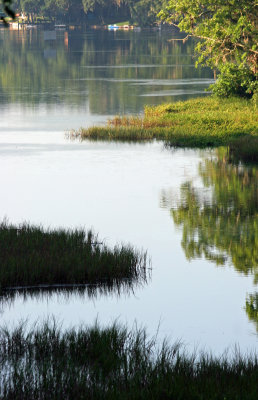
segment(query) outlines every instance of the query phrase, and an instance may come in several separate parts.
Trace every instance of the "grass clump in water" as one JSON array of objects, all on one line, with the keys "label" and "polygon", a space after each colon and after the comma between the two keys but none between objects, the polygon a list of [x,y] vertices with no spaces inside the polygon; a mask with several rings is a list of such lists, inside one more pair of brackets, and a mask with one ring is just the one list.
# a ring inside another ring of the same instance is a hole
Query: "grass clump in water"
[{"label": "grass clump in water", "polygon": [[0,226],[0,288],[28,286],[66,284],[85,284],[127,279],[132,281],[146,278],[146,270],[147,258],[146,253],[138,251],[131,246],[127,245],[116,246],[111,249],[99,241],[98,236],[91,231],[86,232],[82,229],[68,230],[61,229],[53,230],[45,230],[41,227],[24,224],[17,226],[2,222]]},{"label": "grass clump in water", "polygon": [[136,117],[118,116],[109,121],[107,126],[103,127],[93,127],[70,132],[70,137],[78,137],[82,139],[95,139],[135,141],[150,140],[155,139],[164,140],[175,146],[184,147],[200,147],[230,145],[236,138],[247,137],[249,142],[258,137],[258,131],[257,127],[258,123],[257,112],[255,104],[251,101],[236,98],[224,99],[220,99],[213,97],[207,97],[157,106],[146,106],[142,117]]},{"label": "grass clump in water", "polygon": [[54,321],[52,325],[48,322],[29,331],[22,324],[12,331],[8,328],[0,330],[0,374],[1,388],[0,396],[1,400],[18,399],[34,400],[53,399],[92,399],[96,400],[115,399],[123,400],[142,399],[176,399],[199,400],[208,399],[257,400],[258,360],[256,355],[242,357],[237,350],[233,356],[225,355],[217,358],[205,353],[188,355],[178,343],[174,345],[163,344],[159,349],[154,338],[149,340],[144,329],[130,331],[125,327],[115,324],[106,328],[100,328],[97,323],[92,328],[82,327],[64,331]]}]

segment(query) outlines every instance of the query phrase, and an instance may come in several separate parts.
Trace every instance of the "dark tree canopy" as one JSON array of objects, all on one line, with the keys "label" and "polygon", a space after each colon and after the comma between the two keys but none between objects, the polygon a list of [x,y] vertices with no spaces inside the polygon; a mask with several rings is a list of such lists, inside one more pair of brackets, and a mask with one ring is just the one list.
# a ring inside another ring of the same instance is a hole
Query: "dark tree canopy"
[{"label": "dark tree canopy", "polygon": [[13,19],[15,19],[15,13],[13,9],[12,8],[12,0],[2,0],[4,13],[7,15],[1,15],[0,18],[4,23],[5,24],[7,25],[6,16],[8,16],[12,18]]}]

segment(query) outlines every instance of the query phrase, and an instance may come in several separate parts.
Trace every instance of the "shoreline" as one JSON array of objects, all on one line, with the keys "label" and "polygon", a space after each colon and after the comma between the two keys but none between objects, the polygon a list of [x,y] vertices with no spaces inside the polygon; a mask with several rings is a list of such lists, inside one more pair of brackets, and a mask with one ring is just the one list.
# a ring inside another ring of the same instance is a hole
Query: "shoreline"
[{"label": "shoreline", "polygon": [[107,122],[106,126],[102,127],[96,126],[69,131],[69,138],[84,140],[88,139],[93,140],[126,141],[144,141],[161,140],[171,146],[197,148],[229,146],[230,152],[237,157],[246,161],[258,161],[258,122],[256,106],[251,100],[240,99],[236,98],[220,99],[213,97],[208,97],[204,98],[199,98],[151,107],[146,105],[143,116],[117,116]]}]

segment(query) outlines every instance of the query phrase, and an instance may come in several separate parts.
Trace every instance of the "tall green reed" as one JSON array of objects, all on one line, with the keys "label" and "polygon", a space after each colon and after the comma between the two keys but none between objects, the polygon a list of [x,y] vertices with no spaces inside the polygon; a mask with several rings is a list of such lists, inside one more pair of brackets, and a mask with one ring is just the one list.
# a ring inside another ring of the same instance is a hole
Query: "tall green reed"
[{"label": "tall green reed", "polygon": [[2,328],[0,332],[0,376],[1,386],[0,399],[7,399],[92,399],[180,399],[199,400],[204,399],[257,400],[258,364],[257,354],[242,356],[238,350],[233,353],[215,357],[208,353],[189,354],[179,342],[171,346],[167,341],[158,346],[156,338],[148,338],[145,329],[129,329],[116,323],[102,329],[97,322],[92,328],[83,326],[65,330],[53,320],[37,326],[30,330],[22,323],[14,329]]},{"label": "tall green reed", "polygon": [[133,281],[146,279],[148,272],[147,252],[139,251],[129,245],[118,245],[110,249],[91,231],[86,232],[82,229],[67,230],[61,229],[46,230],[41,227],[22,224],[18,226],[10,224],[5,221],[0,224],[0,286],[2,290],[11,287],[50,285],[63,284],[81,284],[119,281],[126,279]]}]

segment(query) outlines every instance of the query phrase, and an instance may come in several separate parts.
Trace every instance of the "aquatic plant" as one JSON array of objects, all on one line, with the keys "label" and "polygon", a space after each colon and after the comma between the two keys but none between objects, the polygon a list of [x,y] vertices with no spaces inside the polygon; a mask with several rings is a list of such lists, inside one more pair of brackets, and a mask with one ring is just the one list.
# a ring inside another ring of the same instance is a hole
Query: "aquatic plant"
[{"label": "aquatic plant", "polygon": [[159,347],[155,338],[148,338],[145,329],[129,329],[116,323],[106,328],[101,328],[97,323],[92,327],[82,327],[64,330],[54,321],[48,321],[28,331],[25,324],[20,324],[14,329],[2,328],[0,332],[0,396],[1,400],[18,399],[34,400],[53,399],[144,399],[178,399],[199,400],[204,399],[257,400],[258,359],[256,354],[241,356],[237,349],[233,355],[225,354],[220,357],[215,357],[208,353],[188,354],[178,342],[172,345],[165,342]]},{"label": "aquatic plant", "polygon": [[113,285],[115,281],[128,280],[134,281],[146,279],[148,273],[147,266],[147,253],[138,251],[129,245],[120,245],[110,249],[91,230],[87,232],[82,229],[67,230],[61,229],[45,230],[39,226],[33,226],[25,223],[18,226],[10,224],[5,221],[0,224],[0,286],[1,290],[11,287],[29,287],[33,286],[69,284],[70,285],[105,282]]},{"label": "aquatic plant", "polygon": [[252,101],[234,98],[226,99],[219,99],[211,97],[206,97],[152,107],[146,105],[143,117],[135,116],[118,116],[110,120],[106,126],[102,127],[91,127],[86,129],[82,128],[76,131],[70,131],[70,138],[91,139],[144,141],[156,139],[163,140],[168,144],[172,146],[185,147],[206,147],[226,145],[231,145],[232,151],[236,152],[236,148],[242,147],[241,143],[235,139],[245,140],[246,159],[250,151],[252,159],[257,150],[257,144],[258,132],[257,128],[258,120],[255,106]]}]

